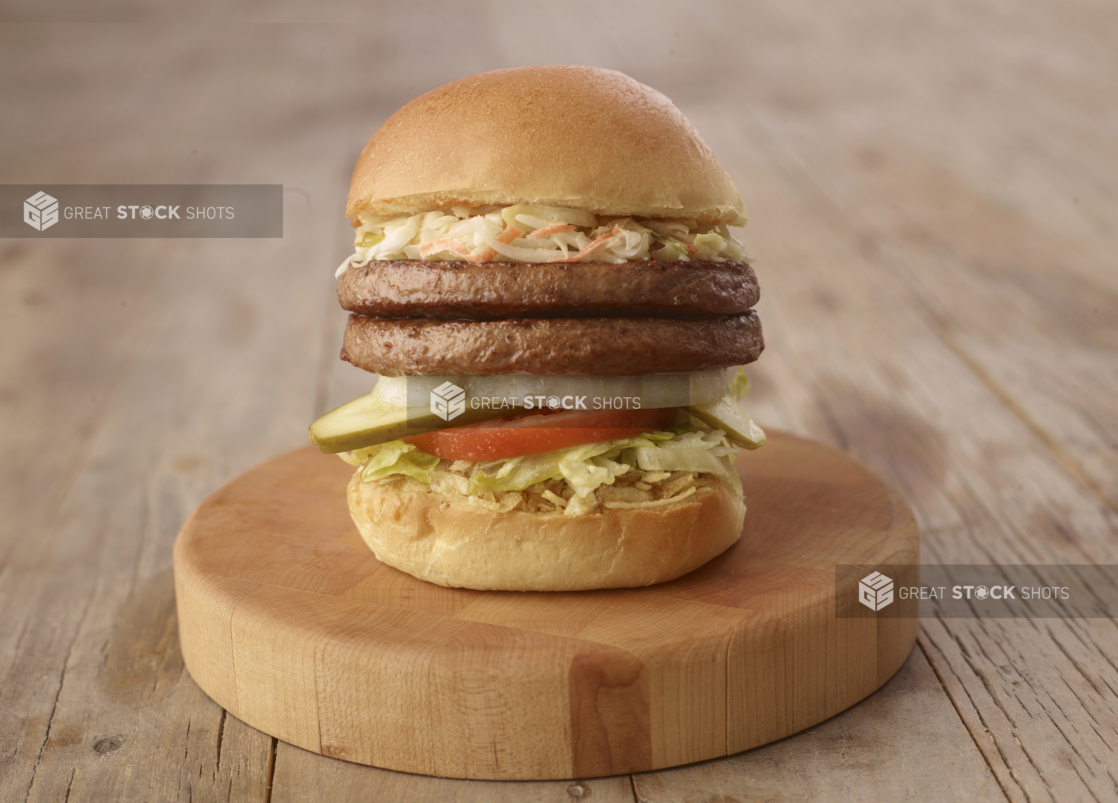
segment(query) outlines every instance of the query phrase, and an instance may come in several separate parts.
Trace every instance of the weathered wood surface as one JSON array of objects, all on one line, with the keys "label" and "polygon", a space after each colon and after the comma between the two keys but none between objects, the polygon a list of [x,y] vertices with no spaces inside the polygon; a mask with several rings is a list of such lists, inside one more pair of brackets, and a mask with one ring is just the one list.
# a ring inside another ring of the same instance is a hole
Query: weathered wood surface
[{"label": "weathered wood surface", "polygon": [[[918,514],[926,560],[966,562],[1114,562],[1118,515],[1118,249],[1118,126],[1116,122],[1118,6],[1083,2],[902,4],[877,0],[858,4],[781,3],[593,5],[474,4],[339,14],[341,26],[180,28],[0,27],[0,182],[266,182],[286,185],[283,241],[0,241],[0,705],[0,799],[291,800],[564,800],[933,799],[1085,800],[1118,798],[1118,639],[1112,621],[923,621],[918,650],[899,675],[871,699],[809,731],[752,752],[680,769],[579,783],[454,782],[349,765],[277,743],[226,715],[185,675],[178,647],[170,564],[173,535],[199,500],[234,474],[301,442],[307,421],[368,383],[336,359],[342,319],[333,300],[331,270],[348,251],[342,212],[348,174],[360,145],[386,115],[413,95],[468,72],[529,63],[589,63],[621,69],[667,93],[695,121],[738,184],[753,218],[745,233],[756,255],[768,349],[754,370],[751,409],[761,421],[849,450],[899,485]],[[43,11],[27,3],[7,5],[4,19]]]}]

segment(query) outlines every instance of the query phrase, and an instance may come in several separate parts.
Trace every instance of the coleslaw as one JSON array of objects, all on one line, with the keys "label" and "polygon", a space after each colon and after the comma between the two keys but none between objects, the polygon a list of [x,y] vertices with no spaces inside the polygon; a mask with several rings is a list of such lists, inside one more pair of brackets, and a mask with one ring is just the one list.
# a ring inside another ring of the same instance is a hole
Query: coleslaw
[{"label": "coleslaw", "polygon": [[598,216],[583,210],[544,206],[515,205],[474,208],[457,206],[403,217],[377,217],[358,212],[355,218],[355,250],[336,271],[337,278],[350,266],[362,267],[375,260],[459,260],[471,262],[504,261],[546,263],[569,263],[582,261],[617,262],[645,260],[668,261],[748,261],[750,256],[724,225],[712,226],[686,220]]}]

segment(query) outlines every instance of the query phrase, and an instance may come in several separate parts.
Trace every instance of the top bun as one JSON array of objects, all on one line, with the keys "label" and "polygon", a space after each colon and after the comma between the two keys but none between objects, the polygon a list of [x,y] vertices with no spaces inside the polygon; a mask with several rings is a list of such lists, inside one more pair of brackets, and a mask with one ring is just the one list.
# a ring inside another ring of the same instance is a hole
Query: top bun
[{"label": "top bun", "polygon": [[539,66],[495,71],[461,78],[416,98],[394,113],[369,140],[355,166],[346,213],[366,212],[376,216],[404,215],[453,206],[532,204],[568,207],[605,215],[693,219],[708,224],[744,225],[746,218],[739,193],[695,128],[666,96],[617,71],[581,66]]}]

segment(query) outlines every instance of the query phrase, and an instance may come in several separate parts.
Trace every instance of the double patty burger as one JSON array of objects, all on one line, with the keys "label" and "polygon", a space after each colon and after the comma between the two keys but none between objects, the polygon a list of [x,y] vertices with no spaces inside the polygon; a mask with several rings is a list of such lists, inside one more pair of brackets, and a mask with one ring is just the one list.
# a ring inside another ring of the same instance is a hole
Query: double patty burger
[{"label": "double patty burger", "polygon": [[764,344],[754,307],[760,293],[746,255],[726,227],[746,223],[739,194],[695,129],[665,96],[615,71],[555,65],[500,71],[463,78],[417,98],[392,115],[365,146],[353,175],[347,211],[356,230],[356,249],[338,271],[340,304],[350,312],[341,358],[381,377],[372,393],[325,415],[311,426],[312,440],[358,467],[347,491],[351,513],[363,537],[382,562],[437,584],[478,589],[561,590],[640,586],[674,579],[720,554],[740,537],[745,509],[733,460],[738,447],[756,448],[765,437],[735,403],[745,375],[731,379],[727,368],[756,360]]}]

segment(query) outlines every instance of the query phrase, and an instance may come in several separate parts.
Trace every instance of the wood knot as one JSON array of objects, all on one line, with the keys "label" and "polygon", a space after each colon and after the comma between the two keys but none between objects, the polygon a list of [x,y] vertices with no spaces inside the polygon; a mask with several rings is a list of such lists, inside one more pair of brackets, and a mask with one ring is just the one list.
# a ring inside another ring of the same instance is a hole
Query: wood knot
[{"label": "wood knot", "polygon": [[124,743],[123,737],[115,736],[98,739],[93,745],[94,752],[103,755],[118,750]]}]

